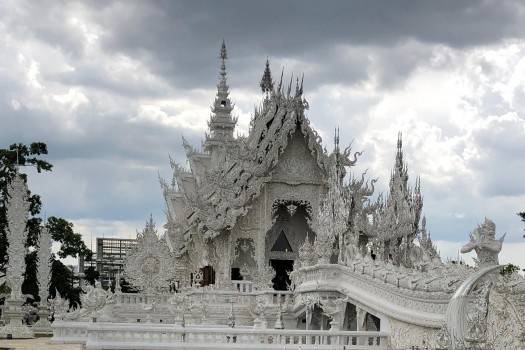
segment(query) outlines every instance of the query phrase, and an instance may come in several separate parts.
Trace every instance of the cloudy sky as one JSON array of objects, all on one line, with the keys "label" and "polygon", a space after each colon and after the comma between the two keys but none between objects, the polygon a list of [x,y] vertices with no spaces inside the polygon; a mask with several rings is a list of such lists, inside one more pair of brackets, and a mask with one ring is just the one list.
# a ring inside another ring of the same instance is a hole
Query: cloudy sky
[{"label": "cloudy sky", "polygon": [[404,149],[411,179],[421,176],[428,227],[444,255],[453,257],[472,229],[487,216],[496,221],[498,233],[508,232],[502,259],[525,266],[523,227],[515,213],[525,208],[525,6],[519,1],[258,1],[158,1],[154,2],[112,1],[61,2],[4,0],[0,4],[0,148],[16,142],[47,142],[54,171],[50,174],[35,174],[30,168],[32,190],[42,195],[45,215],[63,216],[73,221],[88,243],[96,236],[133,237],[151,212],[159,226],[164,223],[164,205],[156,174],[170,178],[168,155],[184,163],[181,134],[198,146],[206,128],[217,80],[219,46],[224,37],[228,48],[228,77],[240,134],[246,132],[253,106],[261,100],[258,84],[268,56],[275,76],[284,68],[285,76],[305,74],[305,94],[311,105],[307,115],[330,149],[333,127],[340,126],[342,143],[351,143],[364,153],[354,171],[379,177],[380,189],[385,191],[394,159],[397,131],[403,131]]}]

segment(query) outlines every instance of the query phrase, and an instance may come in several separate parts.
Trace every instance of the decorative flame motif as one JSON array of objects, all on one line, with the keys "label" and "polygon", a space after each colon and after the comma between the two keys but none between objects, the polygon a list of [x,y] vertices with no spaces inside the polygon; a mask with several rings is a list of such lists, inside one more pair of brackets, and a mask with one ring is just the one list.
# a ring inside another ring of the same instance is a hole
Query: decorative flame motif
[{"label": "decorative flame motif", "polygon": [[165,289],[168,289],[170,281],[174,278],[175,270],[173,261],[174,257],[169,250],[168,246],[165,241],[159,238],[152,218],[151,217],[142,233],[137,233],[137,245],[132,248],[125,258],[124,269],[125,278],[133,285],[139,289],[147,293],[151,293]]}]

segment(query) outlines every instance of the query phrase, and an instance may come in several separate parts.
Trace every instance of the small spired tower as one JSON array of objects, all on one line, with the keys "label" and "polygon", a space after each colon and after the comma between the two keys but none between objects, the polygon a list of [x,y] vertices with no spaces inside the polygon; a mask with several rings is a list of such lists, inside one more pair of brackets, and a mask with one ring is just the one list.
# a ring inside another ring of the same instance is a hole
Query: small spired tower
[{"label": "small spired tower", "polygon": [[227,84],[226,74],[226,67],[225,62],[227,58],[227,53],[225,43],[223,40],[220,52],[220,56],[221,62],[219,74],[219,82],[217,86],[217,94],[212,109],[212,114],[209,122],[208,123],[209,131],[206,135],[204,146],[205,151],[211,153],[213,159],[217,161],[218,157],[217,156],[228,141],[232,141],[234,138],[234,130],[237,122],[237,118],[232,117],[231,113],[233,109],[232,103],[229,97],[229,88]]},{"label": "small spired tower", "polygon": [[8,262],[6,270],[6,282],[11,291],[5,300],[4,311],[5,326],[0,328],[0,338],[33,338],[33,333],[31,329],[22,323],[22,304],[26,301],[21,290],[25,268],[25,262],[26,250],[25,246],[27,235],[27,225],[29,205],[27,192],[28,190],[24,179],[17,173],[8,186],[7,194],[8,198],[7,209],[7,219],[8,225],[6,234],[8,243]]}]

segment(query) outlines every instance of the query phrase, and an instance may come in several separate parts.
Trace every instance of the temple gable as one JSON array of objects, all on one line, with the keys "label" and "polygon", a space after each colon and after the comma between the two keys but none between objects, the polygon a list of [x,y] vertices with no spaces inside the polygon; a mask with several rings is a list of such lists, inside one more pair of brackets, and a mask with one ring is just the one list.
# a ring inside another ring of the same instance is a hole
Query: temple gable
[{"label": "temple gable", "polygon": [[323,181],[323,174],[312,155],[306,143],[305,136],[297,129],[293,135],[291,136],[287,146],[279,158],[279,160],[275,168],[271,173],[271,178],[273,182],[282,182],[290,184],[312,183],[319,184]]}]

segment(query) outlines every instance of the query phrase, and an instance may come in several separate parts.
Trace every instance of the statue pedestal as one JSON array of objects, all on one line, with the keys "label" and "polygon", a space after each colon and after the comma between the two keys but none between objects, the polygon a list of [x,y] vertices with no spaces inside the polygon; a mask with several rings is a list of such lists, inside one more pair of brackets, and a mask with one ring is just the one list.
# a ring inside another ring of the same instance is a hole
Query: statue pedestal
[{"label": "statue pedestal", "polygon": [[34,338],[33,331],[27,326],[23,324],[22,320],[23,314],[22,309],[22,305],[25,301],[21,298],[14,298],[10,296],[6,298],[4,309],[4,318],[6,322],[6,325],[0,328],[0,338],[25,339],[30,338]]},{"label": "statue pedestal", "polygon": [[43,335],[49,335],[53,334],[53,331],[51,325],[48,318],[49,318],[50,311],[49,313],[49,307],[46,305],[39,305],[39,309],[38,316],[39,314],[39,319],[32,327],[34,334]]}]

